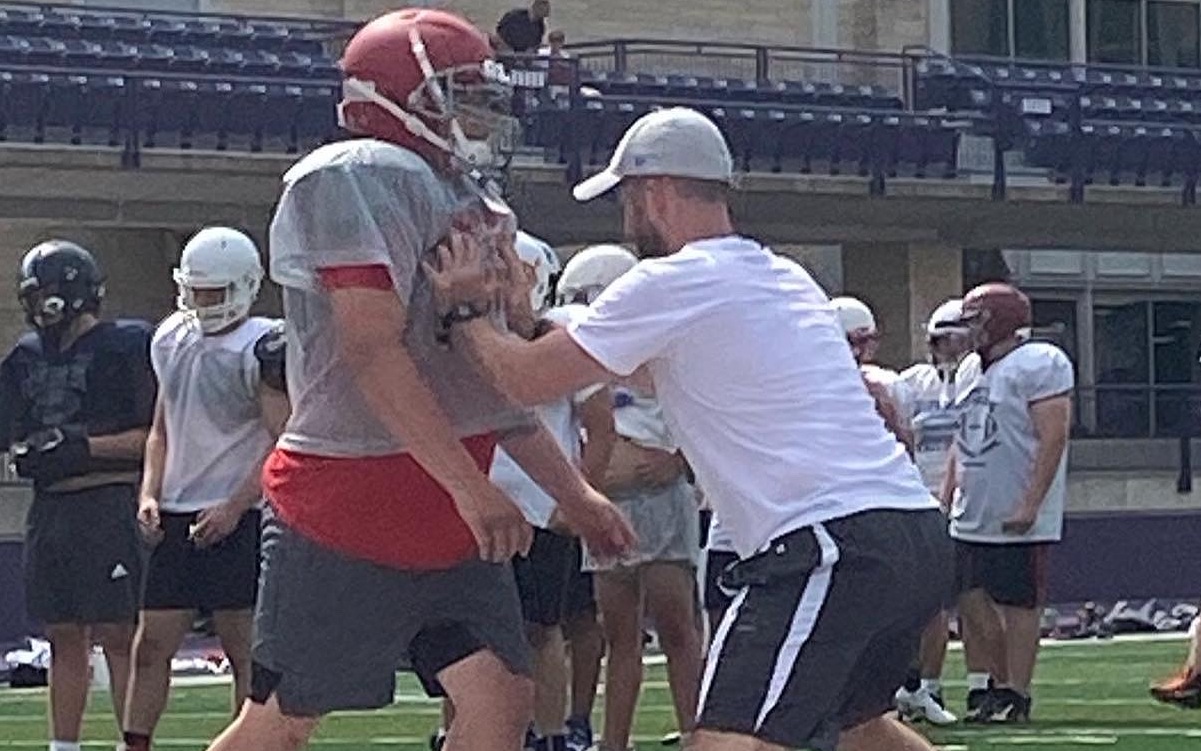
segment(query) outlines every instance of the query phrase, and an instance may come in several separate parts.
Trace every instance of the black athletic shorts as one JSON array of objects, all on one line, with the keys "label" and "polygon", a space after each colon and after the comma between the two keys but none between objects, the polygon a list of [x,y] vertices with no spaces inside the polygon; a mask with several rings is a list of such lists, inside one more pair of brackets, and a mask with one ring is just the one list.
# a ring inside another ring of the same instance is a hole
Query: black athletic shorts
[{"label": "black athletic shorts", "polygon": [[735,592],[722,587],[721,578],[726,570],[739,560],[738,555],[731,551],[720,551],[710,550],[706,552],[705,571],[702,596],[704,609],[709,610],[724,610],[728,608],[734,598]]},{"label": "black athletic shorts", "polygon": [[723,586],[739,590],[714,638],[701,689],[698,728],[749,735],[783,747],[835,751],[841,732],[886,714],[917,652],[921,634],[953,585],[953,551],[941,510],[923,511],[871,511],[797,530],[774,540],[766,551],[736,564],[724,575]]},{"label": "black athletic shorts", "polygon": [[45,624],[69,624],[136,623],[140,609],[145,567],[146,549],[137,524],[135,490],[132,485],[112,485],[67,493],[37,492],[27,515],[24,554],[24,567],[27,608],[32,617]]},{"label": "black athletic shorts", "polygon": [[516,556],[513,561],[513,569],[521,602],[523,617],[526,622],[546,626],[555,626],[563,623],[572,568],[576,566],[576,554],[572,538],[542,529],[535,529],[533,543],[527,557]]},{"label": "black athletic shorts", "polygon": [[326,548],[289,528],[267,508],[263,511],[262,571],[255,615],[251,699],[262,704],[275,694],[284,715],[314,717],[341,710],[376,709],[393,704],[397,669],[414,671],[431,697],[445,694],[436,677],[442,670],[481,650],[491,650],[514,674],[530,674],[531,654],[524,629],[515,581],[510,565],[487,563],[475,558],[446,570],[405,570],[376,564]]},{"label": "black athletic shorts", "polygon": [[198,513],[161,513],[161,524],[164,536],[151,553],[143,609],[148,610],[194,610],[206,612],[244,610],[253,608],[257,591],[259,563],[261,512],[253,510],[244,514],[235,530],[227,537],[214,546],[199,549],[189,538],[189,527],[197,521]]},{"label": "black athletic shorts", "polygon": [[982,589],[998,604],[1019,608],[1034,609],[1044,606],[1047,601],[1048,562],[1050,543],[1004,544],[993,544],[956,541],[956,574],[959,593]]}]

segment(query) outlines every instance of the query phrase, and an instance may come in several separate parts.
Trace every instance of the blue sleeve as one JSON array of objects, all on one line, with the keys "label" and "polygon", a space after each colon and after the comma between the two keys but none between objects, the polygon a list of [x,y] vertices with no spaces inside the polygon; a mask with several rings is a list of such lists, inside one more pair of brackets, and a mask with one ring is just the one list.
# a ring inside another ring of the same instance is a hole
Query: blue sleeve
[{"label": "blue sleeve", "polygon": [[126,424],[123,429],[147,428],[152,424],[157,393],[157,382],[151,362],[150,347],[154,329],[149,323],[142,321],[123,321],[119,324],[122,334],[122,349],[125,355],[126,371],[127,380],[125,386],[129,391],[129,412]]}]

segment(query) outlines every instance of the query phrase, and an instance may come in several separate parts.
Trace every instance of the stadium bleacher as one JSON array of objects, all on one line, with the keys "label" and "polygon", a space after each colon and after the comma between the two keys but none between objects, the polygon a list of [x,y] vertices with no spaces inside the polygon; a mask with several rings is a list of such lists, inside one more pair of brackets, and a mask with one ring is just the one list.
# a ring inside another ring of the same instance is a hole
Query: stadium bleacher
[{"label": "stadium bleacher", "polygon": [[[514,58],[507,60],[519,89],[524,151],[568,166],[569,177],[606,161],[626,125],[650,108],[683,103],[708,113],[730,137],[739,168],[746,171],[860,176],[878,194],[892,177],[958,178],[960,144],[966,134],[991,138],[995,152],[994,195],[1004,195],[1005,151],[1019,151],[1019,162],[1071,187],[1072,199],[1081,200],[1087,185],[1161,186],[1180,190],[1183,202],[1193,203],[1201,159],[1201,74],[1196,72],[945,57],[922,47],[891,54],[695,42],[616,40],[572,45],[569,59]],[[347,22],[185,14],[0,2],[0,140],[122,147],[132,167],[143,149],[166,148],[298,153],[338,135],[333,108],[339,96],[335,46],[355,28]]]}]

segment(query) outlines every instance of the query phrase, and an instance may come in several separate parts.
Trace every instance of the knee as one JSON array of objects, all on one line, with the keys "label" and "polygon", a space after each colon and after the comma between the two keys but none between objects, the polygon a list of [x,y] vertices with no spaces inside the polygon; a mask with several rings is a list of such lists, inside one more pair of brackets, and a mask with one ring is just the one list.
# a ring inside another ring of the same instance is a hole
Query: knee
[{"label": "knee", "polygon": [[683,613],[679,613],[656,623],[656,630],[661,644],[665,651],[680,648],[694,649],[699,639],[699,633],[695,620]]},{"label": "knee", "polygon": [[234,732],[243,735],[247,742],[247,746],[255,745],[268,738],[281,744],[279,748],[299,750],[305,748],[320,723],[320,718],[284,715],[274,695],[264,704],[257,704],[250,701],[246,701],[236,723]]}]

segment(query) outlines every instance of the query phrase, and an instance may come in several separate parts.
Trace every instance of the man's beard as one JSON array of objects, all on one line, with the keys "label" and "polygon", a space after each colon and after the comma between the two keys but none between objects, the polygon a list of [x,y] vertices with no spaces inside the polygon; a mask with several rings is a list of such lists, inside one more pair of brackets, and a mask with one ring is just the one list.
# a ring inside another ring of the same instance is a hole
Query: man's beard
[{"label": "man's beard", "polygon": [[643,216],[639,216],[628,232],[628,240],[634,246],[635,252],[640,258],[650,258],[670,255],[672,251],[663,235]]}]

